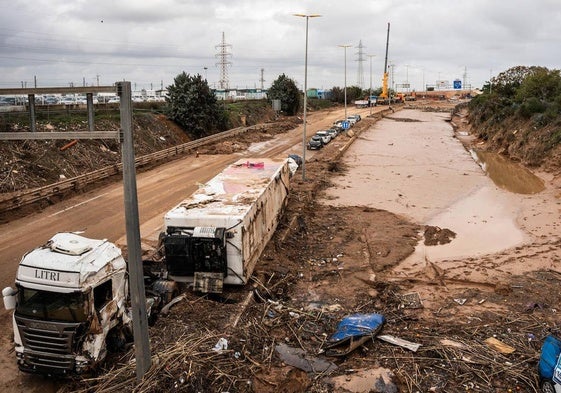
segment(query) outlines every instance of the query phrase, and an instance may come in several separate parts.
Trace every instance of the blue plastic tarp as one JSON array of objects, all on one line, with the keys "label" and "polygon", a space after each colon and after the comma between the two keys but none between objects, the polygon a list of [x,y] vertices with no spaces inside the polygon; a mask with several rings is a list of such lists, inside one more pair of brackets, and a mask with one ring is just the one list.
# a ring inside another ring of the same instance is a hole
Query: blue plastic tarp
[{"label": "blue plastic tarp", "polygon": [[353,337],[358,337],[375,334],[381,328],[385,321],[385,319],[383,315],[375,313],[369,314],[364,314],[356,313],[358,314],[353,314],[346,317],[338,324],[336,332],[329,339],[330,342],[337,342]]},{"label": "blue plastic tarp", "polygon": [[561,354],[561,340],[552,335],[548,335],[545,340],[542,346],[540,359],[538,368],[539,370],[540,377],[551,380],[555,380],[554,375],[556,366],[558,362],[559,355]]}]

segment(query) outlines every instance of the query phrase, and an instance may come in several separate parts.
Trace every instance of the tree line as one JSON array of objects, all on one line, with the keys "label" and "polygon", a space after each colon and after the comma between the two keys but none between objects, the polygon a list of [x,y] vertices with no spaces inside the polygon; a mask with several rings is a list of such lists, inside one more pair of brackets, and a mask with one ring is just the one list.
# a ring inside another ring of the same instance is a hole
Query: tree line
[{"label": "tree line", "polygon": [[[167,88],[168,91],[166,113],[169,118],[198,138],[227,129],[227,117],[224,106],[218,100],[209,86],[207,81],[199,75],[190,75],[183,72],[174,78],[174,83]],[[281,101],[281,111],[287,115],[295,115],[302,109],[303,93],[298,88],[294,80],[283,74],[274,80],[267,94],[269,102],[277,99]],[[364,98],[371,94],[376,95],[380,94],[381,89],[370,91],[364,90],[357,86],[349,86],[347,90],[347,102],[351,103],[356,100]],[[335,103],[344,103],[344,88],[338,87],[333,87],[330,92],[329,100]]]}]

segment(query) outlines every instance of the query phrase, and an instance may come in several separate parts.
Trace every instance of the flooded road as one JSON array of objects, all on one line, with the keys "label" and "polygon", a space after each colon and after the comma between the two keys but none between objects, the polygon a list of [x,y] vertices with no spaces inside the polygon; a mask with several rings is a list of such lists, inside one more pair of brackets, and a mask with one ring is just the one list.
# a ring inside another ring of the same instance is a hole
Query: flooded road
[{"label": "flooded road", "polygon": [[[334,179],[335,185],[327,191],[327,205],[361,205],[390,211],[405,216],[422,225],[430,225],[449,229],[457,234],[450,244],[428,247],[420,243],[416,252],[401,265],[421,263],[428,259],[432,261],[479,256],[500,252],[531,241],[542,236],[558,236],[561,227],[559,217],[559,200],[544,190],[544,181],[515,164],[500,162],[501,157],[493,157],[480,152],[473,156],[454,135],[453,129],[445,120],[449,114],[402,110],[387,118],[380,121],[367,131],[363,132],[350,148],[343,159],[349,170],[345,175]],[[500,174],[495,178],[496,184],[487,173]]]},{"label": "flooded road", "polygon": [[475,161],[478,163],[489,178],[499,187],[512,192],[522,194],[534,194],[543,191],[545,187],[543,180],[533,174],[526,168],[518,164],[499,154],[475,149],[471,149],[470,152]]}]

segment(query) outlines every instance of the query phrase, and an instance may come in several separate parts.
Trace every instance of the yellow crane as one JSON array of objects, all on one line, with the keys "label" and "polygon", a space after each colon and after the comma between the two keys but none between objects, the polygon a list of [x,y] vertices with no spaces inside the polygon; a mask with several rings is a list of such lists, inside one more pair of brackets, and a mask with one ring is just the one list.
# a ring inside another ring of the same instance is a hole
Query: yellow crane
[{"label": "yellow crane", "polygon": [[377,103],[380,104],[389,104],[390,102],[389,98],[388,85],[388,54],[389,40],[390,24],[388,21],[387,34],[386,47],[385,56],[385,60],[383,76],[382,83],[382,91],[378,98]]}]

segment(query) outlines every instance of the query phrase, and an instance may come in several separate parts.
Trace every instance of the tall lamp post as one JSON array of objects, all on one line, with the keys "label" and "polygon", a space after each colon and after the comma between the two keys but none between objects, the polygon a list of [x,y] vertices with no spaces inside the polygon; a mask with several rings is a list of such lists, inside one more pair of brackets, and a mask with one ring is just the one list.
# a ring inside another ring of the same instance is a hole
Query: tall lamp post
[{"label": "tall lamp post", "polygon": [[374,56],[376,55],[370,54],[366,56],[368,56],[370,60],[370,77],[369,96],[369,100],[368,100],[370,103],[370,115],[372,115],[372,104],[370,98],[372,95],[372,57],[376,57]]},{"label": "tall lamp post", "polygon": [[302,180],[305,181],[306,180],[305,176],[306,148],[306,137],[307,115],[307,70],[308,48],[308,24],[309,18],[322,17],[318,14],[293,14],[293,16],[302,17],[306,19],[306,25],[305,48],[305,64],[304,87],[304,92],[303,125],[303,139],[302,170]]},{"label": "tall lamp post", "polygon": [[347,63],[346,60],[346,56],[347,48],[353,46],[351,45],[337,45],[340,47],[344,48],[344,57],[345,55],[344,62],[344,99],[345,117],[345,121],[347,118],[347,97],[346,68]]}]

